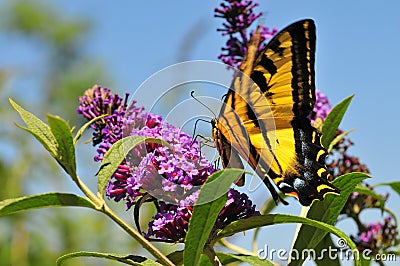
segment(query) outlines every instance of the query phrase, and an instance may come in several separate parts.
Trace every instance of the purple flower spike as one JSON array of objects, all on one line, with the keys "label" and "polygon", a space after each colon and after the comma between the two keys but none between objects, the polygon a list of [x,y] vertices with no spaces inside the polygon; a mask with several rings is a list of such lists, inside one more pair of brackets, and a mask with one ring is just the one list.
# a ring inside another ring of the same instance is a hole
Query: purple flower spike
[{"label": "purple flower spike", "polygon": [[[229,35],[229,39],[226,43],[226,46],[222,48],[223,53],[218,56],[224,63],[234,67],[239,67],[247,50],[247,44],[254,32],[253,30],[248,35],[248,29],[253,23],[257,19],[262,16],[262,12],[255,13],[253,9],[259,5],[259,4],[249,0],[227,0],[220,4],[221,7],[215,9],[215,17],[222,18],[227,22],[222,23],[222,28],[216,29],[221,32],[223,36]],[[265,44],[262,43],[271,38],[277,31],[276,29],[270,30],[264,25],[261,29],[261,34],[260,45],[258,50],[261,51],[265,48]]]},{"label": "purple flower spike", "polygon": [[325,122],[325,120],[332,108],[332,107],[327,96],[317,89],[316,90],[316,100],[313,111],[312,112],[309,117],[313,124],[318,118],[324,120]]},{"label": "purple flower spike", "polygon": [[172,150],[158,144],[146,143],[146,154],[140,154],[140,162],[134,172],[137,177],[135,180],[131,179],[127,180],[128,183],[132,181],[140,184],[140,188],[143,188],[152,195],[161,197],[164,200],[178,205],[198,189],[215,170],[211,163],[204,158],[200,157],[200,153],[197,141],[193,142],[192,138],[177,128],[163,121],[159,116],[151,114],[147,114],[146,125],[141,128],[135,128],[128,134],[162,139],[171,144]]},{"label": "purple flower spike", "polygon": [[84,96],[79,97],[79,106],[77,110],[78,114],[82,114],[86,119],[90,120],[99,116],[108,114],[108,116],[98,120],[90,126],[95,132],[93,138],[93,144],[94,146],[102,142],[98,151],[100,156],[98,160],[102,159],[101,155],[104,155],[104,151],[107,151],[112,144],[122,138],[122,133],[124,129],[124,125],[126,124],[125,116],[128,112],[131,117],[136,117],[135,115],[142,112],[143,107],[136,107],[133,102],[128,111],[127,102],[129,94],[127,92],[124,99],[117,94],[112,94],[108,88],[104,88],[98,85],[94,85],[91,89],[86,90]]},{"label": "purple flower spike", "polygon": [[235,0],[227,0],[226,3],[220,3],[221,8],[215,8],[215,17],[224,18],[227,23],[223,23],[224,28],[217,29],[218,31],[222,31],[224,35],[237,33],[245,33],[246,29],[257,19],[263,14],[261,13],[254,13],[253,9],[259,5],[258,3],[254,3],[250,0],[239,1]]},{"label": "purple flower spike", "polygon": [[[152,241],[156,239],[168,242],[181,242],[185,237],[187,232],[189,220],[192,214],[193,208],[192,206],[179,207],[175,205],[167,204],[160,204],[160,212],[153,217],[153,221],[149,223],[148,233],[144,236]],[[230,223],[237,220],[259,215],[261,214],[257,211],[255,211],[255,206],[246,194],[237,191],[231,188],[228,193],[228,200],[224,207],[219,214],[213,229],[214,234],[226,227]]]},{"label": "purple flower spike", "polygon": [[[127,92],[124,99],[117,94],[112,94],[108,88],[96,85],[85,91],[85,94],[79,98],[79,106],[77,112],[82,115],[88,120],[104,115],[108,115],[98,120],[90,126],[94,130],[93,137],[93,146],[98,145],[97,154],[94,158],[95,162],[103,160],[105,154],[115,142],[121,139],[126,126],[130,126],[134,124],[143,124],[144,119],[142,116],[143,107],[136,107],[134,102],[128,107],[127,103],[129,94]],[[128,186],[127,180],[132,178],[131,168],[129,164],[124,160],[113,175],[114,182],[109,184],[106,191],[108,196],[118,202],[122,199],[126,199],[126,193],[132,190],[132,187],[137,187],[137,184]],[[132,202],[128,200],[127,205],[131,206]],[[142,194],[135,191],[136,194]]]},{"label": "purple flower spike", "polygon": [[232,222],[237,220],[246,218],[254,216],[258,216],[261,214],[255,210],[255,206],[246,194],[238,192],[234,189],[230,189],[228,193],[228,198],[227,202],[224,207],[221,211],[218,217],[215,227],[217,229],[222,229]]},{"label": "purple flower spike", "polygon": [[397,241],[398,233],[396,225],[392,221],[391,217],[386,217],[383,223],[378,222],[369,224],[364,226],[364,230],[358,233],[358,237],[351,236],[352,240],[354,241],[357,246],[358,250],[362,251],[368,249],[372,251],[371,255],[376,254],[382,252],[388,248],[394,246]]}]

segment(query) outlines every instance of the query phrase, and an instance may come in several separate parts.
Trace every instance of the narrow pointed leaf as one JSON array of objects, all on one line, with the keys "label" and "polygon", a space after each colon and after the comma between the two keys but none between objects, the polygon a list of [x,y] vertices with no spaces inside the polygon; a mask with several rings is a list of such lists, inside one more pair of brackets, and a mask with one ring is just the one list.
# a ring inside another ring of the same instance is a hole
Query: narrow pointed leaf
[{"label": "narrow pointed leaf", "polygon": [[382,196],[378,194],[366,187],[359,185],[354,189],[354,192],[371,196],[376,199],[378,200],[380,209],[381,209],[382,213],[382,215],[385,209],[385,200]]},{"label": "narrow pointed leaf", "polygon": [[217,235],[217,239],[224,237],[230,236],[236,233],[241,232],[255,228],[260,226],[264,226],[280,224],[293,223],[300,223],[304,225],[308,225],[322,230],[319,231],[330,232],[345,240],[348,245],[352,250],[356,250],[356,246],[349,236],[345,233],[332,225],[327,224],[322,222],[307,218],[292,215],[280,214],[269,214],[267,215],[255,216],[240,220],[234,222],[229,225]]},{"label": "narrow pointed leaf", "polygon": [[390,186],[394,191],[398,193],[399,196],[400,194],[400,182],[389,182],[387,183],[382,183],[374,185],[374,187],[383,186]]},{"label": "narrow pointed leaf", "polygon": [[95,206],[87,199],[74,194],[58,193],[47,193],[43,194],[28,196],[18,198],[8,199],[0,202],[0,217],[16,213],[22,211],[30,210],[49,207],[70,206],[74,206],[85,207],[95,209]]},{"label": "narrow pointed leaf", "polygon": [[131,149],[138,145],[148,142],[162,144],[169,147],[171,146],[168,143],[160,139],[154,138],[150,138],[142,136],[129,136],[120,140],[113,144],[111,148],[106,153],[103,160],[98,173],[98,191],[99,195],[103,196],[108,183],[112,174],[116,171],[118,167],[125,158]]},{"label": "narrow pointed leaf", "polygon": [[[325,256],[317,256],[317,260],[316,258],[315,262],[317,265],[326,266],[340,266],[339,256],[334,257],[332,256],[327,255]],[[320,242],[316,247],[315,249],[315,253],[318,254],[324,254],[324,251],[325,253],[327,247],[330,247],[335,248],[335,245],[332,240],[331,235],[327,234]]]},{"label": "narrow pointed leaf", "polygon": [[199,266],[213,266],[213,265],[207,255],[203,254],[201,254],[200,259],[198,263]]},{"label": "narrow pointed leaf", "polygon": [[[343,175],[335,179],[332,183],[341,190],[340,196],[334,195],[327,195],[323,201],[317,201],[312,204],[306,217],[314,220],[318,220],[330,225],[334,224],[346,203],[349,196],[356,186],[363,180],[370,177],[370,176],[364,173],[355,173],[357,172]],[[328,232],[305,225],[302,225],[297,236],[293,249],[299,250],[308,249],[314,249],[325,236]],[[301,265],[304,260],[292,260],[292,265]]]},{"label": "narrow pointed leaf", "polygon": [[335,145],[344,137],[350,133],[356,130],[354,129],[350,129],[352,130],[348,130],[343,132],[337,136],[331,141],[327,150],[328,150],[328,152],[332,149],[334,145]]},{"label": "narrow pointed leaf", "polygon": [[[220,252],[216,253],[222,265],[231,265],[231,264],[232,263],[237,263],[232,265],[234,265],[245,262],[245,265],[264,266],[273,266],[277,265],[265,259],[261,259],[256,256],[242,255],[238,255]],[[204,254],[202,254],[199,263],[199,265],[204,266],[213,266],[213,264],[211,263],[209,258]],[[177,265],[181,265],[183,264],[179,264]],[[241,265],[243,264],[238,264]]]},{"label": "narrow pointed leaf", "polygon": [[220,212],[227,200],[227,192],[232,184],[244,171],[240,169],[226,169],[221,171],[214,173],[201,188],[197,202],[203,203],[199,205],[196,203],[193,210],[192,216],[190,220],[187,234],[185,240],[184,261],[184,265],[198,265],[199,260],[216,220]]},{"label": "narrow pointed leaf", "polygon": [[[274,209],[278,206],[277,205],[274,200],[273,197],[270,197],[269,199],[264,202],[263,206],[259,210],[262,215],[267,214],[268,214]],[[255,247],[257,244],[257,239],[261,228],[257,228],[254,230],[253,239],[253,246]],[[278,192],[279,196],[285,199],[287,196],[281,192]]]},{"label": "narrow pointed leaf", "polygon": [[274,266],[275,264],[270,261],[266,259],[263,259],[256,256],[244,255],[239,255],[231,254],[227,253],[217,252],[217,254],[221,261],[223,265],[227,265],[228,263],[237,262],[242,262],[246,263],[250,265],[259,266]]},{"label": "narrow pointed leaf", "polygon": [[57,160],[64,168],[70,176],[76,176],[76,168],[75,151],[71,129],[66,121],[57,116],[53,116],[48,114],[47,116],[50,128],[56,140],[58,145],[57,156]]},{"label": "narrow pointed leaf", "polygon": [[[265,259],[261,259],[255,256],[242,255],[238,255],[220,252],[216,252],[216,253],[222,264],[223,265],[229,265],[229,263],[238,262],[246,262],[251,265],[264,265],[269,266],[276,265]],[[176,265],[183,265],[183,251],[176,251],[166,256]],[[199,265],[205,266],[208,265],[212,266],[212,265],[207,256],[203,254],[202,253],[201,259]],[[206,263],[201,263],[206,260]]]},{"label": "narrow pointed leaf", "polygon": [[239,174],[247,173],[242,169],[228,168],[217,172],[210,176],[205,184],[201,188],[200,194],[196,202],[196,206],[211,202],[226,194],[231,186],[237,179]]},{"label": "narrow pointed leaf", "polygon": [[85,251],[81,251],[79,252],[75,252],[63,255],[57,259],[56,264],[57,266],[61,266],[63,262],[74,258],[87,257],[91,257],[100,258],[108,260],[121,262],[128,265],[145,266],[161,266],[163,265],[159,263],[150,259],[141,256],[131,255],[125,255],[110,253],[91,252]]},{"label": "narrow pointed leaf", "polygon": [[175,265],[183,265],[183,253],[184,251],[182,250],[177,251],[173,252],[168,255],[167,256],[168,259]]},{"label": "narrow pointed leaf", "polygon": [[[263,214],[267,214],[271,212],[271,211],[277,207],[277,205],[274,200],[273,197],[271,197],[266,200],[263,205],[260,209],[260,213]],[[280,192],[278,192],[279,196],[283,198],[284,200],[287,196],[284,193]]]},{"label": "narrow pointed leaf", "polygon": [[45,149],[49,151],[52,156],[56,158],[57,154],[57,143],[55,138],[50,129],[50,127],[41,120],[31,113],[25,110],[11,99],[9,99],[10,103],[14,109],[18,112],[20,116],[27,126],[27,127],[22,126],[17,124],[17,126],[31,133],[45,148]]},{"label": "narrow pointed leaf", "polygon": [[371,264],[373,260],[373,258],[366,258],[362,255],[360,255],[361,261],[361,265],[363,266],[367,266],[371,265]]},{"label": "narrow pointed leaf", "polygon": [[322,130],[322,137],[321,142],[324,147],[329,147],[330,142],[331,143],[335,136],[336,132],[349,105],[354,95],[351,95],[335,106],[334,107],[330,112],[327,117],[323,125]]}]

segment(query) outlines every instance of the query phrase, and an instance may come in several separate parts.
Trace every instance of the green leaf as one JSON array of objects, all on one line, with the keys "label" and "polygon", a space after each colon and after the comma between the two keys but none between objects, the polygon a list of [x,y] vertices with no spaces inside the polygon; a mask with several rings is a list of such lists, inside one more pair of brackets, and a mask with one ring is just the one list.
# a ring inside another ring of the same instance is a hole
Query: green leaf
[{"label": "green leaf", "polygon": [[356,129],[350,129],[352,130],[348,130],[343,132],[337,136],[331,141],[327,150],[328,150],[328,153],[333,147],[333,146],[337,144],[342,138],[355,130]]},{"label": "green leaf", "polygon": [[169,254],[168,256],[167,254],[167,258],[175,265],[183,265],[183,252],[184,252],[183,250],[179,250]]},{"label": "green leaf", "polygon": [[185,240],[184,261],[184,265],[198,265],[199,260],[219,213],[227,201],[227,192],[232,184],[244,171],[240,169],[227,169],[217,172],[212,175],[203,186],[200,191],[197,202],[193,209],[192,216],[190,220],[187,234]]},{"label": "green leaf", "polygon": [[227,253],[217,252],[217,254],[221,261],[223,265],[227,265],[229,263],[237,261],[246,263],[250,265],[263,266],[274,266],[275,264],[265,259],[262,259],[256,256],[244,255],[239,255],[231,254]]},{"label": "green leaf", "polygon": [[59,193],[46,193],[44,194],[40,194],[29,196],[22,197],[18,198],[8,199],[0,202],[0,217],[16,213],[21,211],[30,210],[48,207],[69,206],[74,206],[85,207],[95,209],[95,205],[91,203],[88,199],[73,194]]},{"label": "green leaf", "polygon": [[112,175],[117,169],[120,164],[124,160],[131,149],[140,144],[147,142],[162,144],[169,147],[171,146],[168,143],[160,139],[154,138],[150,138],[142,136],[129,136],[120,140],[113,144],[111,148],[106,153],[103,160],[98,173],[98,192],[101,197],[103,197],[106,187]]},{"label": "green leaf", "polygon": [[16,125],[30,133],[46,148],[55,159],[57,155],[57,142],[53,134],[50,129],[50,127],[41,120],[35,116],[31,113],[25,110],[10,98],[9,101],[13,108],[18,112],[20,116],[27,126],[27,127],[22,126],[18,124]]},{"label": "green leaf", "polygon": [[348,236],[342,231],[331,225],[322,222],[307,218],[292,215],[280,214],[267,214],[269,215],[254,216],[249,218],[236,221],[230,224],[223,230],[217,235],[217,239],[224,237],[230,236],[236,233],[252,229],[261,226],[274,225],[278,224],[293,223],[300,223],[308,225],[316,228],[323,229],[320,231],[326,231],[332,233],[345,240],[348,245],[352,250],[356,250],[356,246],[349,236]]},{"label": "green leaf", "polygon": [[[263,205],[260,209],[259,211],[262,215],[270,213],[273,209],[277,207],[277,205],[274,200],[272,196],[265,201]],[[254,230],[253,239],[253,246],[255,247],[257,244],[257,239],[261,228],[257,228]],[[284,200],[287,196],[284,193],[280,192],[278,192],[279,196],[283,198]]]},{"label": "green leaf", "polygon": [[373,260],[370,256],[369,258],[362,255],[362,252],[360,256],[361,261],[361,265],[363,266],[367,266],[371,265],[371,264]]},{"label": "green leaf", "polygon": [[388,183],[380,183],[373,186],[373,187],[384,186],[389,186],[396,192],[400,195],[400,182],[390,182]]},{"label": "green leaf", "polygon": [[385,209],[385,199],[380,195],[376,193],[370,189],[366,187],[359,185],[358,184],[354,190],[354,192],[358,192],[358,193],[367,195],[371,196],[376,199],[378,200],[380,209],[381,209],[382,213],[382,215]]},{"label": "green leaf", "polygon": [[324,147],[329,147],[329,145],[332,141],[333,140],[340,123],[354,95],[351,95],[338,104],[331,110],[326,119],[323,125],[322,130],[322,137],[321,142]]},{"label": "green leaf", "polygon": [[105,114],[94,118],[82,126],[77,132],[74,138],[74,145],[75,147],[78,141],[81,137],[86,129],[93,123],[100,119],[109,115],[110,114]]},{"label": "green leaf", "polygon": [[[259,258],[255,256],[242,255],[238,255],[220,252],[216,253],[222,264],[223,265],[228,265],[229,263],[238,262],[246,262],[251,265],[268,265],[266,266],[276,265],[268,261]],[[183,265],[183,251],[175,251],[167,256],[174,264],[175,265]],[[203,254],[202,253],[201,258],[199,264],[200,265],[204,266],[208,265],[212,266],[212,265],[207,256]]]},{"label": "green leaf", "polygon": [[53,116],[48,114],[47,116],[50,128],[56,140],[58,145],[57,154],[57,160],[63,167],[70,176],[76,176],[76,167],[75,152],[71,130],[71,129],[67,122],[61,118],[57,116]]},{"label": "green leaf", "polygon": [[198,263],[199,266],[213,266],[213,265],[207,255],[203,254],[201,254],[200,259]]},{"label": "green leaf", "polygon": [[[265,201],[263,205],[260,209],[260,213],[263,214],[267,214],[271,212],[271,211],[277,207],[277,205],[274,200],[272,196]],[[278,192],[279,196],[283,198],[284,200],[287,197],[284,193],[280,192]]]},{"label": "green leaf", "polygon": [[[329,256],[316,256],[317,260],[316,258],[315,262],[317,265],[326,266],[340,266],[339,255],[334,258],[333,258]],[[330,247],[334,248],[335,246],[330,235],[328,233],[320,242],[316,247],[315,249],[315,253],[318,254],[325,254],[322,252],[325,252],[327,247]]]},{"label": "green leaf", "polygon": [[[346,203],[349,196],[356,186],[359,183],[363,180],[370,177],[370,176],[364,173],[348,173],[337,178],[331,183],[341,190],[340,196],[334,195],[327,195],[323,201],[317,201],[312,204],[306,217],[314,220],[318,220],[330,225],[334,224],[341,211]],[[293,249],[299,250],[308,249],[314,249],[327,233],[326,231],[320,230],[306,225],[302,225],[297,236]],[[304,260],[297,261],[293,260],[291,265],[301,265]]]},{"label": "green leaf", "polygon": [[195,205],[197,206],[209,203],[217,199],[226,194],[233,183],[237,180],[238,176],[246,172],[245,170],[232,168],[228,168],[217,172],[210,176],[207,181],[202,187],[198,198]]},{"label": "green leaf", "polygon": [[82,257],[93,257],[105,259],[113,261],[116,261],[124,263],[129,265],[146,266],[162,266],[162,264],[141,256],[131,255],[125,255],[110,253],[91,252],[85,251],[81,251],[79,252],[75,252],[63,255],[57,259],[56,264],[58,266],[62,265],[62,263],[69,259],[77,258]]},{"label": "green leaf", "polygon": [[[220,252],[216,253],[222,264],[223,265],[228,265],[229,263],[238,262],[247,262],[252,265],[275,265],[276,264],[271,264],[271,262],[259,259],[258,257],[245,255],[237,255],[226,253]],[[175,251],[167,256],[174,264],[175,265],[183,265],[183,251]],[[201,257],[199,264],[200,265],[204,266],[208,265],[212,266],[212,264],[206,255],[202,254]],[[251,264],[251,262],[256,262],[253,264]],[[247,258],[250,257],[252,258]]]}]

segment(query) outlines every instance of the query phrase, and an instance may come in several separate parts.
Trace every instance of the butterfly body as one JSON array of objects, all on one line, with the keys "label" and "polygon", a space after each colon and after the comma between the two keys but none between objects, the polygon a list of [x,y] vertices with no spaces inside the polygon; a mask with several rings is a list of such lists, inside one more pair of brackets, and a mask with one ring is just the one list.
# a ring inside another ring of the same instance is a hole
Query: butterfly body
[{"label": "butterfly body", "polygon": [[267,45],[254,64],[250,79],[242,74],[235,77],[232,87],[226,95],[219,117],[212,121],[214,139],[224,167],[238,167],[242,166],[237,162],[239,153],[262,179],[276,201],[280,198],[271,180],[283,193],[297,197],[301,204],[307,206],[314,200],[322,200],[327,193],[339,194],[339,190],[327,181],[329,174],[326,169],[325,160],[327,153],[320,143],[321,135],[318,130],[313,127],[308,117],[314,108],[315,100],[315,75],[314,71],[315,37],[315,26],[313,21],[308,19],[291,24],[276,35]]}]

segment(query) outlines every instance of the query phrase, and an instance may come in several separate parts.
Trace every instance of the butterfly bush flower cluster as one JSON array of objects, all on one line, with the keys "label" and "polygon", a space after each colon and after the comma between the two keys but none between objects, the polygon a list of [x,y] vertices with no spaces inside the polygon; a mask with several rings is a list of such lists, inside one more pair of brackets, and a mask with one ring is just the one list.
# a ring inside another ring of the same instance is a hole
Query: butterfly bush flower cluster
[{"label": "butterfly bush flower cluster", "polygon": [[[184,206],[188,204],[193,204],[193,195],[197,190],[215,170],[211,163],[203,157],[201,157],[197,142],[193,142],[191,137],[172,125],[164,122],[160,116],[148,113],[146,114],[146,124],[142,127],[133,127],[129,135],[150,137],[155,138],[160,138],[167,142],[171,145],[171,149],[165,146],[159,144],[147,143],[145,149],[138,153],[130,154],[130,161],[137,165],[133,171],[133,177],[127,180],[129,191],[134,191],[134,196],[143,188],[154,196],[160,197],[169,202]],[[131,197],[130,201],[135,201],[134,197]]]},{"label": "butterfly bush flower cluster", "polygon": [[[91,126],[94,131],[93,136],[93,145],[98,147],[95,161],[101,161],[112,144],[126,136],[143,136],[161,139],[169,143],[170,147],[155,143],[141,144],[130,151],[127,157],[112,176],[106,191],[108,197],[117,201],[124,200],[128,209],[144,196],[149,194],[154,196],[158,213],[150,220],[148,232],[145,236],[151,240],[170,242],[182,241],[186,234],[193,207],[198,195],[198,189],[207,179],[216,170],[210,162],[201,155],[196,141],[176,127],[164,121],[161,116],[144,112],[144,107],[137,107],[134,101],[129,107],[127,103],[128,93],[123,100],[118,94],[112,94],[109,89],[97,85],[87,90],[83,96],[79,98],[78,113],[83,115],[88,120],[99,118]],[[216,224],[214,230],[222,229],[230,222],[259,214],[252,203],[246,195],[230,189],[228,193],[228,200],[220,214]]]},{"label": "butterfly bush flower cluster", "polygon": [[362,251],[367,249],[371,251],[370,255],[374,255],[379,253],[390,252],[390,248],[398,245],[400,242],[396,237],[398,234],[397,226],[394,224],[393,220],[390,216],[385,218],[383,223],[371,223],[363,226],[363,230],[359,232],[357,237],[351,236],[352,239],[356,244],[359,250]]},{"label": "butterfly bush flower cluster", "polygon": [[[254,33],[254,30],[248,33],[248,29],[253,23],[255,21],[262,16],[262,12],[255,13],[254,8],[256,8],[259,4],[250,0],[227,0],[221,3],[219,8],[215,8],[215,17],[224,19],[226,21],[222,24],[222,28],[216,29],[221,32],[223,36],[229,35],[226,46],[222,48],[223,53],[218,56],[224,63],[234,67],[239,67],[243,58],[247,51],[247,44]],[[267,26],[263,26],[259,29],[261,30],[260,43],[262,43],[257,51],[262,51],[266,45],[262,44],[268,39],[269,39],[278,31],[275,28],[271,30]]]},{"label": "butterfly bush flower cluster", "polygon": [[[179,242],[183,240],[186,234],[190,217],[192,213],[193,207],[189,205],[181,207],[176,205],[162,203],[160,206],[160,211],[155,215],[153,220],[149,225],[149,230],[146,236],[149,240],[153,237],[168,242]],[[228,199],[224,207],[219,214],[216,222],[212,230],[211,235],[215,234],[218,230],[222,229],[232,222],[248,217],[260,215],[260,213],[255,210],[255,205],[249,200],[247,195],[239,192],[231,188],[228,192]]]},{"label": "butterfly bush flower cluster", "polygon": [[317,88],[315,92],[316,94],[316,100],[313,111],[312,112],[309,116],[309,120],[310,119],[312,124],[315,124],[318,119],[321,119],[322,121],[326,121],[325,120],[332,108],[332,107],[327,96],[319,90]]},{"label": "butterfly bush flower cluster", "polygon": [[[342,211],[342,213],[349,215],[347,216],[352,216],[354,217],[359,215],[363,210],[371,208],[381,208],[380,204],[381,204],[379,200],[375,197],[371,195],[362,194],[357,192],[353,192],[350,196],[347,202],[345,207]],[[387,201],[389,197],[389,195],[387,192],[385,195],[381,195],[375,192],[374,188],[372,188],[368,183],[364,183],[362,184],[372,192],[376,193],[382,200],[383,201]]]},{"label": "butterfly bush flower cluster", "polygon": [[133,103],[129,109],[127,103],[129,94],[127,93],[123,99],[118,95],[113,95],[109,89],[96,85],[86,91],[83,96],[79,97],[80,104],[78,108],[77,112],[85,117],[86,119],[91,120],[107,114],[107,116],[99,119],[89,126],[95,131],[93,134],[93,145],[99,145],[97,152],[99,154],[95,157],[95,161],[101,161],[105,153],[111,146],[113,144],[122,138],[124,128],[127,123],[126,118],[126,114],[129,113],[129,119],[133,120],[138,119],[139,114],[143,111],[143,107],[136,107]]},{"label": "butterfly bush flower cluster", "polygon": [[[89,126],[94,130],[93,137],[93,145],[98,146],[97,150],[97,154],[94,158],[95,161],[101,161],[106,153],[114,143],[121,139],[126,125],[134,121],[138,124],[143,123],[144,119],[142,115],[143,108],[135,106],[134,101],[128,109],[128,94],[123,98],[116,94],[112,94],[109,89],[96,85],[85,91],[84,95],[79,98],[79,106],[77,112],[88,120],[100,118]],[[125,159],[113,175],[114,183],[110,183],[107,189],[107,195],[117,201],[127,197],[127,188],[126,180],[132,177],[129,164]],[[128,199],[127,204],[129,208],[133,202]],[[128,122],[126,117],[130,117]],[[104,115],[108,115],[101,118],[100,117]]]}]

